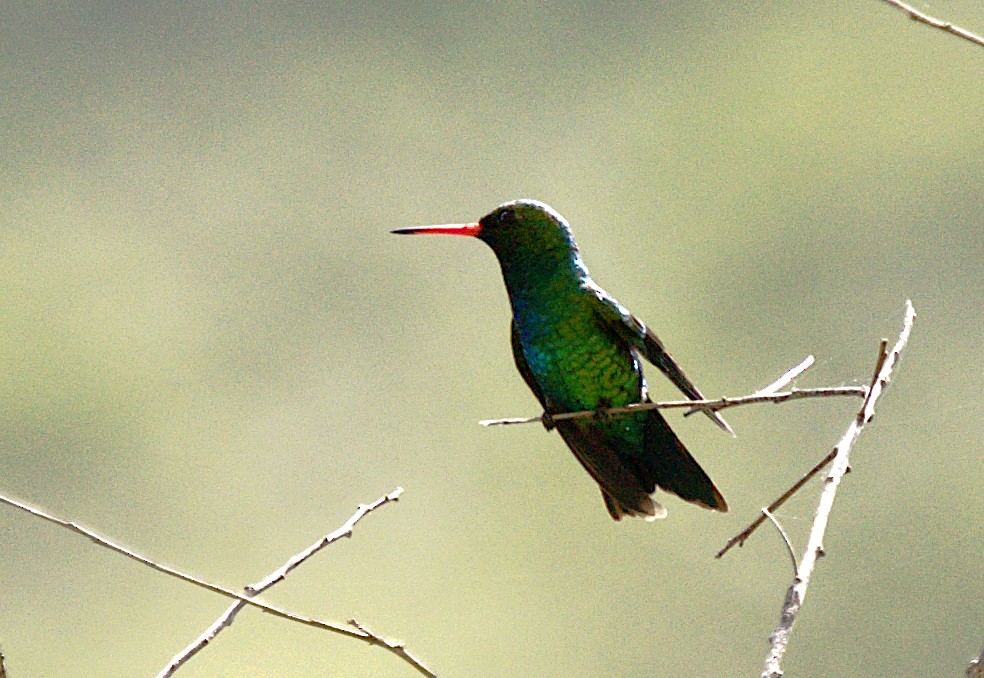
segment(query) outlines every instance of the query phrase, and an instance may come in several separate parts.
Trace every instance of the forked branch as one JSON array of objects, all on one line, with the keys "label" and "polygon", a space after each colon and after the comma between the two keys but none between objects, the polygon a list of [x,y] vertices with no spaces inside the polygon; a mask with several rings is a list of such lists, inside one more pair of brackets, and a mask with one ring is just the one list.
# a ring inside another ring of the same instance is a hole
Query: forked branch
[{"label": "forked branch", "polygon": [[892,377],[892,373],[909,338],[916,315],[911,302],[907,300],[901,333],[893,348],[889,352],[886,339],[882,341],[872,381],[862,406],[833,452],[833,465],[825,480],[805,551],[786,595],[778,624],[770,636],[770,647],[765,662],[761,678],[779,678],[783,675],[781,664],[794,625],[802,605],[815,565],[824,552],[823,541],[829,517],[840,481],[849,470],[849,455],[863,428],[874,417],[874,406]]},{"label": "forked branch", "polygon": [[[0,502],[86,537],[98,545],[125,556],[157,571],[236,601],[236,606],[250,606],[284,619],[357,639],[389,650],[410,664],[420,673],[431,678],[436,675],[404,648],[402,643],[388,641],[362,628],[303,616],[290,611],[252,598],[255,593],[241,593],[199,578],[153,560],[121,545],[73,521],[64,520],[37,508],[0,494]],[[353,525],[371,510],[396,499],[402,492],[402,487],[368,506],[363,506],[334,534],[344,531],[336,539],[349,534]],[[230,623],[235,614],[227,619],[228,610],[193,645],[201,641],[209,631],[218,632]],[[199,647],[189,654],[198,651]],[[201,645],[207,644],[207,639]]]}]

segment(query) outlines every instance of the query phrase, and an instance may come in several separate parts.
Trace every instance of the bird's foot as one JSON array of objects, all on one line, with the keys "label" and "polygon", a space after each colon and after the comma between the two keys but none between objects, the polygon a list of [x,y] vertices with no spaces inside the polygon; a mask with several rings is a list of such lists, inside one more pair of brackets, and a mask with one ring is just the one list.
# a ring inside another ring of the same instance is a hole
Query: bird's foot
[{"label": "bird's foot", "polygon": [[602,399],[599,403],[593,414],[594,420],[603,421],[610,419],[612,416],[608,411],[612,404],[606,399]]},{"label": "bird's foot", "polygon": [[556,422],[553,418],[548,412],[544,411],[541,417],[541,421],[544,427],[548,431],[553,430],[556,426]]}]

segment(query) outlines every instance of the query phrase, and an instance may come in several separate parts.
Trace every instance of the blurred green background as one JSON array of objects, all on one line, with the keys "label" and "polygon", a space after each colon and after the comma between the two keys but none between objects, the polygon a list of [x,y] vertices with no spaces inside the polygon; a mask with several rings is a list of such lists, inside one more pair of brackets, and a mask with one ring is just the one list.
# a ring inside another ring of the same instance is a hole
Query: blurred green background
[{"label": "blurred green background", "polygon": [[[724,492],[733,512],[718,516],[670,498],[664,522],[610,521],[597,489],[556,436],[534,426],[482,430],[478,419],[539,414],[509,357],[507,302],[493,255],[478,242],[392,238],[392,227],[476,219],[504,200],[530,196],[548,202],[570,220],[594,279],[651,325],[705,393],[739,395],[757,389],[812,352],[819,360],[799,386],[868,383],[880,336],[896,337],[907,297],[920,313],[909,348],[838,496],[822,560],[787,657],[788,676],[958,676],[981,647],[984,330],[984,53],[873,0],[853,3],[330,3],[260,4],[7,3],[0,24],[0,368],[0,490],[91,526],[149,556],[235,588],[256,580],[368,502],[401,484],[407,492],[265,597],[297,612],[341,621],[354,616],[384,636],[402,639],[442,676],[757,676],[791,574],[784,548],[772,529],[717,562],[716,549],[837,442],[859,403],[829,400],[732,409],[733,440],[699,417],[669,419]],[[152,572],[58,528],[0,508],[0,642],[12,677],[152,676],[226,607],[225,600]],[[248,611],[179,676],[413,676],[414,671],[387,652]],[[815,482],[779,515],[801,550],[820,488]],[[978,32],[984,29],[984,4],[968,0],[932,5],[931,11]],[[656,397],[678,395],[650,369]]]}]

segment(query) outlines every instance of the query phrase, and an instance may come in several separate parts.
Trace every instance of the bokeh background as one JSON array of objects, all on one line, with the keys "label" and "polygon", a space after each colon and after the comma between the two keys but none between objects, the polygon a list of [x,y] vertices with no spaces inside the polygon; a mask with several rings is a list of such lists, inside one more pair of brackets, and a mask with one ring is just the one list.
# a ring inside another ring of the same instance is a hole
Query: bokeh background
[{"label": "bokeh background", "polygon": [[[699,417],[670,420],[727,496],[733,511],[720,516],[668,498],[670,517],[659,524],[609,520],[596,487],[556,436],[534,426],[482,430],[478,419],[539,414],[510,359],[507,302],[493,255],[474,240],[395,238],[392,227],[476,219],[504,200],[534,196],[568,217],[596,280],[652,326],[706,394],[740,395],[761,387],[812,352],[819,360],[798,386],[868,383],[881,336],[896,337],[907,297],[920,313],[909,348],[838,496],[822,560],[786,660],[788,676],[959,676],[982,645],[984,269],[984,55],[980,49],[871,0],[846,3],[312,3],[272,4],[7,3],[0,22],[0,489],[87,525],[149,556],[234,588],[256,580],[368,502],[400,485],[405,498],[364,520],[352,537],[316,557],[265,598],[302,613],[341,621],[354,616],[384,636],[402,639],[441,676],[756,676],[791,573],[784,547],[771,528],[718,562],[715,550],[837,442],[859,402],[826,400],[732,409],[733,440]],[[63,530],[3,507],[0,511],[0,641],[11,676],[152,676],[226,607],[225,600],[145,569]],[[385,651],[249,611],[182,671],[182,676],[413,676],[413,670]],[[801,550],[819,490],[815,482],[779,515]],[[984,4],[968,0],[934,4],[929,10],[973,30],[984,30]],[[657,397],[678,395],[650,369]]]}]

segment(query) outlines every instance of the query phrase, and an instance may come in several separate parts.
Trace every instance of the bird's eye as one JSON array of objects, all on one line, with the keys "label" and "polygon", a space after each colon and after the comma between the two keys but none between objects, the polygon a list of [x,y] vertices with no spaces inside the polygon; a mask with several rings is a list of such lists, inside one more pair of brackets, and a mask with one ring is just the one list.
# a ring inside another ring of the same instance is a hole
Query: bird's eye
[{"label": "bird's eye", "polygon": [[498,223],[502,225],[506,225],[513,222],[515,219],[515,213],[511,210],[507,209],[499,213],[498,219]]}]

